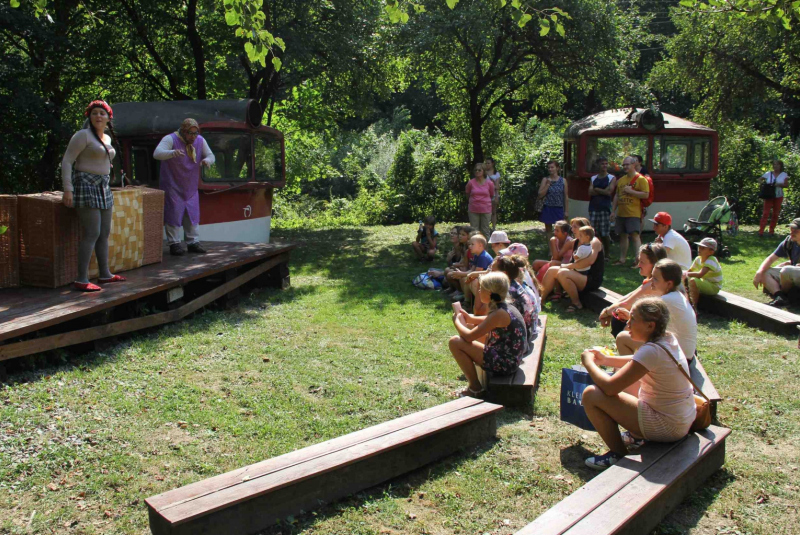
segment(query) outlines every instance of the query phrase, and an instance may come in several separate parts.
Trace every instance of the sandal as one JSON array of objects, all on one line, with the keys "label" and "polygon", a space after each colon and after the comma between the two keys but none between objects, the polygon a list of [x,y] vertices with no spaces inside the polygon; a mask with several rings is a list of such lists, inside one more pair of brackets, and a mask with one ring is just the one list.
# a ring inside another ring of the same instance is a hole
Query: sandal
[{"label": "sandal", "polygon": [[103,284],[108,283],[119,282],[123,282],[127,280],[125,277],[117,275],[113,275],[112,277],[108,278],[98,278],[98,283]]},{"label": "sandal", "polygon": [[567,313],[574,313],[578,311],[583,309],[583,306],[579,307],[575,305],[572,304],[568,306],[566,310]]},{"label": "sandal", "polygon": [[618,261],[620,260],[616,261],[611,265],[616,266],[624,266],[627,264],[623,261]]},{"label": "sandal", "polygon": [[560,293],[554,293],[547,299],[552,302],[557,302],[562,298],[562,294]]},{"label": "sandal", "polygon": [[94,292],[102,290],[102,288],[90,282],[85,283],[77,282],[73,282],[73,288],[76,290],[86,292]]},{"label": "sandal", "polygon": [[486,392],[485,388],[476,391],[468,387],[459,393],[459,397],[463,398],[464,397],[472,397],[478,399],[482,399]]}]

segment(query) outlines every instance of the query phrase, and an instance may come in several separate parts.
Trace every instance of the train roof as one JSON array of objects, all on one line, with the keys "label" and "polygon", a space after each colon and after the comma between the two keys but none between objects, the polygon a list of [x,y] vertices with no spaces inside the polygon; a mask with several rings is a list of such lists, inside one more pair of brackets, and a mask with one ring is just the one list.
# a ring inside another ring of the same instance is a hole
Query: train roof
[{"label": "train roof", "polygon": [[184,119],[193,118],[199,123],[225,123],[245,125],[250,128],[258,128],[262,122],[263,111],[255,100],[249,99],[240,100],[195,100],[152,102],[123,102],[114,105],[114,128],[118,137],[150,135],[163,135],[176,131]]},{"label": "train roof", "polygon": [[[624,108],[603,111],[583,118],[574,122],[567,127],[564,137],[568,139],[576,138],[585,133],[592,132],[630,130],[634,133],[650,134],[655,132],[643,129],[631,117],[634,113],[646,111],[641,108]],[[656,132],[669,134],[669,130],[694,130],[711,133],[713,129],[673,115],[662,112],[665,123],[664,128]]]}]

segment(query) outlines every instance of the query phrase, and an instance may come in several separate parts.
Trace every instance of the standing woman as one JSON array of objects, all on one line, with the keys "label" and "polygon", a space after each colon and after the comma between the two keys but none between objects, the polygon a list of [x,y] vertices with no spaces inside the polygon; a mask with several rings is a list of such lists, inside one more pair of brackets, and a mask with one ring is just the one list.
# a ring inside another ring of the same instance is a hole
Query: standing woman
[{"label": "standing woman", "polygon": [[[774,198],[763,198],[763,210],[759,228],[759,237],[763,237],[764,231],[769,219],[769,235],[773,238],[776,225],[780,214],[782,202],[784,196],[783,189],[787,184],[788,180],[788,176],[784,171],[784,163],[780,160],[774,160],[772,163],[773,170],[763,174],[759,179],[760,186],[766,184],[774,186]],[[770,211],[772,211],[772,216],[770,221]]]},{"label": "standing woman", "polygon": [[538,198],[544,198],[544,205],[539,219],[546,225],[546,234],[549,235],[552,231],[552,227],[555,222],[568,219],[568,190],[566,182],[560,174],[560,165],[556,160],[552,160],[547,163],[549,176],[542,179],[538,192]]},{"label": "standing woman", "polygon": [[493,182],[495,191],[492,201],[491,228],[492,232],[496,231],[498,205],[499,201],[499,182],[501,177],[500,173],[496,170],[495,163],[492,158],[487,158],[484,163],[484,167],[488,178]]},{"label": "standing woman", "polygon": [[[72,284],[76,290],[91,292],[101,290],[100,286],[90,283],[88,273],[92,250],[96,255],[100,276],[98,280],[99,284],[126,281],[124,277],[110,273],[108,263],[108,237],[110,232],[113,209],[113,197],[110,187],[110,176],[113,172],[112,160],[117,152],[111,144],[112,138],[116,141],[112,125],[113,111],[107,103],[97,99],[89,104],[84,113],[88,120],[83,128],[72,137],[62,160],[63,205],[76,209],[80,221],[81,235],[78,252],[78,279]],[[111,136],[105,134],[107,127]]]},{"label": "standing woman", "polygon": [[494,183],[487,178],[485,169],[483,163],[476,163],[473,172],[473,177],[468,183],[465,190],[469,200],[468,208],[470,225],[478,230],[488,239],[491,233],[490,228],[490,220],[492,212],[492,199],[495,194]]}]

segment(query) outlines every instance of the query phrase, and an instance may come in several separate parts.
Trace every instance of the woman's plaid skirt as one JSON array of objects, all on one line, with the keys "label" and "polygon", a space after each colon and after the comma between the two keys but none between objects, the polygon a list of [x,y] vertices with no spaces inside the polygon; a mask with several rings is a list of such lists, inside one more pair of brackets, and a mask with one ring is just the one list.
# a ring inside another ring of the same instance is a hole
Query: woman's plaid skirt
[{"label": "woman's plaid skirt", "polygon": [[73,175],[73,185],[74,191],[73,195],[74,207],[79,208],[90,208],[107,209],[113,207],[113,194],[110,187],[110,177],[108,174],[104,175],[98,175],[81,171],[75,171]]}]

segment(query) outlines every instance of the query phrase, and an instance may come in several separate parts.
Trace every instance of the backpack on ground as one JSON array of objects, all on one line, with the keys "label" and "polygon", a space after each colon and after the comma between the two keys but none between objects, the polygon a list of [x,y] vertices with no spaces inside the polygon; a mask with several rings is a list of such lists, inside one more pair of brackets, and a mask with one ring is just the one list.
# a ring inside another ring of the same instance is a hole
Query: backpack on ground
[{"label": "backpack on ground", "polygon": [[412,284],[416,287],[421,289],[425,289],[432,290],[441,288],[442,282],[440,278],[432,277],[426,272],[418,275],[413,279]]}]

